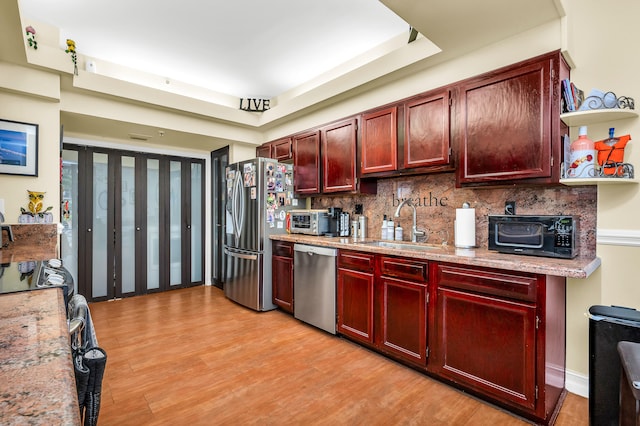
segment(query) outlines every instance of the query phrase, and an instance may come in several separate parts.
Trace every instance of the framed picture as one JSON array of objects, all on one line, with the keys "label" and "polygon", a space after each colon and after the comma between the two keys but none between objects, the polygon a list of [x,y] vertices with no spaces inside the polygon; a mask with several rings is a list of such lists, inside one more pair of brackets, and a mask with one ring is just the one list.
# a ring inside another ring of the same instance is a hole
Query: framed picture
[{"label": "framed picture", "polygon": [[0,119],[0,174],[6,174],[32,176],[38,176],[38,125],[34,124],[24,123]]}]

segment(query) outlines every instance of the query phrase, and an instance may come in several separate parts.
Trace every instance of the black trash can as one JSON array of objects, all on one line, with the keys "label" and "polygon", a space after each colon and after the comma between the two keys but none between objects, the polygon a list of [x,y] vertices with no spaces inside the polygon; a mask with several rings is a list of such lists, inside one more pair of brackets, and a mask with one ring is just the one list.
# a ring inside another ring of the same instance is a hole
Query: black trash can
[{"label": "black trash can", "polygon": [[595,305],[589,308],[590,317],[589,327],[589,421],[591,426],[617,426],[619,422],[619,388],[621,369],[621,364],[616,344],[620,341],[628,341],[640,343],[640,312],[632,308]]}]

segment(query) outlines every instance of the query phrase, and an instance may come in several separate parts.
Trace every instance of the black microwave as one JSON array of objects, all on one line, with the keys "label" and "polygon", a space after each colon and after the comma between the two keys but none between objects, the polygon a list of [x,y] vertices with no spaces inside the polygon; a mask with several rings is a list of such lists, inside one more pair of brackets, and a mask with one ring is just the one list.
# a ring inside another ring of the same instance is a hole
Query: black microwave
[{"label": "black microwave", "polygon": [[506,253],[561,258],[573,258],[578,254],[577,243],[577,218],[573,216],[557,215],[489,215],[488,249]]}]

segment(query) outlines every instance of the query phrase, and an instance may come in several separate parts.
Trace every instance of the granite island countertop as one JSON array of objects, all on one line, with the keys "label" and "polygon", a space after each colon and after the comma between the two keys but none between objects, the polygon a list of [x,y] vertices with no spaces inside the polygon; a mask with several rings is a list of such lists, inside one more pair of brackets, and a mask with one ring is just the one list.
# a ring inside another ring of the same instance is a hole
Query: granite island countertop
[{"label": "granite island countertop", "polygon": [[80,421],[76,387],[71,354],[71,349],[62,291],[58,288],[48,288],[35,291],[26,291],[0,295],[0,424],[7,425],[79,425]]},{"label": "granite island countertop", "polygon": [[[517,271],[574,278],[588,278],[601,264],[600,258],[596,257],[591,258],[579,257],[572,259],[564,259],[508,254],[504,254],[482,248],[462,249],[451,246],[433,245],[416,243],[419,249],[381,247],[370,244],[375,239],[355,239],[348,237],[336,237],[312,236],[301,234],[281,234],[269,236],[271,240],[276,240],[320,246],[399,256],[419,259]],[[415,244],[404,241],[403,244]]]},{"label": "granite island countertop", "polygon": [[6,247],[0,248],[0,264],[11,263],[32,260],[46,260],[58,257],[58,245],[57,224],[15,224],[11,226],[13,230],[14,238],[14,242],[8,242]]}]

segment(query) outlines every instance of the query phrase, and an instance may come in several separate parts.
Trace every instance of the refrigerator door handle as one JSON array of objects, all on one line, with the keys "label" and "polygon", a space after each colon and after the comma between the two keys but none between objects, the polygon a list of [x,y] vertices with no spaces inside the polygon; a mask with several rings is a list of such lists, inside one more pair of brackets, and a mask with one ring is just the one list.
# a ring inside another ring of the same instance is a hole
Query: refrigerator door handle
[{"label": "refrigerator door handle", "polygon": [[236,252],[229,251],[228,249],[225,249],[225,254],[229,255],[229,256],[247,260],[258,260],[258,255],[240,253]]},{"label": "refrigerator door handle", "polygon": [[241,231],[241,224],[239,223],[239,219],[240,201],[242,197],[241,190],[242,192],[242,181],[240,175],[236,173],[235,180],[233,186],[233,212],[232,210],[233,232],[237,243],[240,237]]},{"label": "refrigerator door handle", "polygon": [[239,239],[244,225],[245,211],[245,199],[243,191],[243,182],[239,174],[236,185],[237,187],[237,195],[239,199],[239,207],[237,211],[238,216],[237,221],[238,226],[237,237]]}]

